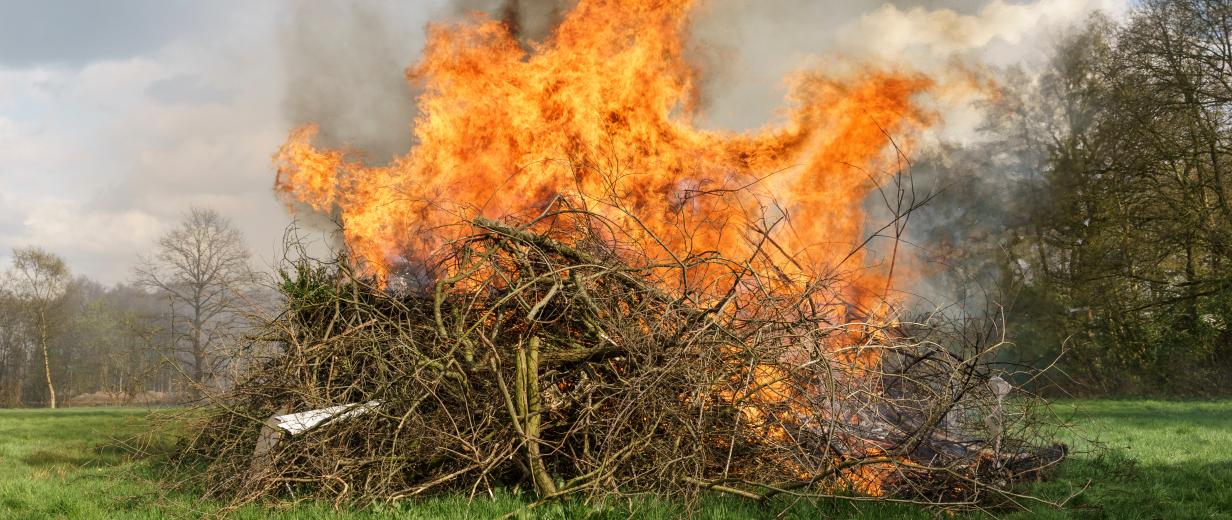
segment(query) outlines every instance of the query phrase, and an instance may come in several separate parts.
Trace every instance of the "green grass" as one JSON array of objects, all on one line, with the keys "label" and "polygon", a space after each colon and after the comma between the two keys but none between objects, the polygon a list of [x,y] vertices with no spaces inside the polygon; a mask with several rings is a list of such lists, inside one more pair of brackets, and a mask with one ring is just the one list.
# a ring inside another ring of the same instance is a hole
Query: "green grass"
[{"label": "green grass", "polygon": [[[997,515],[1009,518],[1232,518],[1232,402],[1186,402],[1097,400],[1063,402],[1056,407],[1059,414],[1075,423],[1075,431],[1064,438],[1075,450],[1054,481],[1038,485],[1033,491],[1053,499],[1090,485],[1064,512],[1039,507],[1030,512]],[[164,491],[155,464],[131,458],[120,441],[149,429],[147,409],[68,409],[64,410],[0,410],[0,518],[195,518],[219,511],[225,504],[201,499],[189,491]],[[473,501],[454,496],[361,510],[339,510],[322,503],[246,507],[232,513],[230,517],[302,519],[327,518],[490,518],[521,509],[528,501],[512,493]],[[825,503],[810,505],[799,504],[787,511],[786,518],[934,518],[936,513],[905,506],[874,504]],[[693,517],[713,519],[748,519],[774,516],[786,506],[760,507],[723,496],[707,499]],[[568,502],[535,509],[531,516],[542,518],[627,518],[631,512],[625,504],[607,508]],[[671,503],[647,501],[636,506],[631,515],[640,518],[669,518],[681,515],[680,509]]]},{"label": "green grass", "polygon": [[1171,519],[1176,518],[1232,518],[1232,402],[1184,402],[1129,400],[1068,401],[1055,406],[1056,411],[1074,423],[1075,431],[1067,441],[1078,451],[1062,469],[1057,481],[1041,485],[1037,491],[1058,497],[1065,488],[1091,482],[1089,489],[1074,502],[1071,510],[1064,512],[1041,512],[1040,517]]}]

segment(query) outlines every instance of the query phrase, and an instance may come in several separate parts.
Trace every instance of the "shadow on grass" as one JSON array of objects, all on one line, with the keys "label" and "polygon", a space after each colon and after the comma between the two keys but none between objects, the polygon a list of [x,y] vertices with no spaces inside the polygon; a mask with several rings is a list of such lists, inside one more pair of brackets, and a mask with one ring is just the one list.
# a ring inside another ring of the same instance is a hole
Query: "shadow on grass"
[{"label": "shadow on grass", "polygon": [[59,451],[43,450],[42,449],[33,451],[18,459],[23,463],[32,467],[42,467],[56,465],[65,465],[82,466],[91,462],[93,458],[80,454],[76,454]]},{"label": "shadow on grass", "polygon": [[149,414],[149,410],[136,408],[126,409],[94,408],[94,409],[0,409],[0,420],[7,419],[31,419],[35,418],[60,420],[67,419],[91,419],[102,418],[113,419],[119,417],[141,417]]},{"label": "shadow on grass", "polygon": [[1054,499],[1058,499],[1090,482],[1090,487],[1070,503],[1065,512],[1053,512],[1042,517],[1095,519],[1144,518],[1221,518],[1232,508],[1232,462],[1226,460],[1201,463],[1143,464],[1128,456],[1122,450],[1108,450],[1088,458],[1074,458],[1062,466],[1060,479],[1036,485],[1036,492]]},{"label": "shadow on grass", "polygon": [[36,468],[59,465],[67,465],[77,467],[107,467],[116,466],[147,456],[136,452],[131,447],[115,443],[109,443],[96,446],[84,452],[75,452],[67,450],[57,450],[37,449],[17,459],[25,465]]},{"label": "shadow on grass", "polygon": [[1134,426],[1143,427],[1151,427],[1161,425],[1171,426],[1181,424],[1205,428],[1225,428],[1232,420],[1232,413],[1206,413],[1200,410],[1185,412],[1172,412],[1147,409],[1145,410],[1125,410],[1103,411],[1098,414],[1099,419],[1128,423]]}]

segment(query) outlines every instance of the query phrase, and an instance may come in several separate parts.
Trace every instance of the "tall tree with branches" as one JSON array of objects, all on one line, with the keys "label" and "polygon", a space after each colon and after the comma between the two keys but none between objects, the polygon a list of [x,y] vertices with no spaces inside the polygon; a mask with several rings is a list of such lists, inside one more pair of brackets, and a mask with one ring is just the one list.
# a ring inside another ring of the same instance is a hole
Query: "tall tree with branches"
[{"label": "tall tree with branches", "polygon": [[222,342],[237,327],[239,316],[238,309],[245,292],[253,286],[253,273],[248,263],[250,256],[241,234],[230,221],[212,209],[192,208],[177,227],[163,235],[158,241],[159,251],[154,257],[143,259],[135,270],[137,283],[165,293],[171,306],[172,318],[185,326],[174,347],[196,391],[214,383],[228,359],[220,351]]},{"label": "tall tree with branches", "polygon": [[51,332],[49,317],[53,307],[64,293],[70,278],[69,269],[63,259],[56,255],[37,247],[14,249],[13,254],[13,273],[15,290],[21,299],[27,304],[35,323],[38,345],[42,353],[45,381],[48,392],[48,407],[54,409],[57,405],[55,387],[52,377],[51,364],[48,345]]}]

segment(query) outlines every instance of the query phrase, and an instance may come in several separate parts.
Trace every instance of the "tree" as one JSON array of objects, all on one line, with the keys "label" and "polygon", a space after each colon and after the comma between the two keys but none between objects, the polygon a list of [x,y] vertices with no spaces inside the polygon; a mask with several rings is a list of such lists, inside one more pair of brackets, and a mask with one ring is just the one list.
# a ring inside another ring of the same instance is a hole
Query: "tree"
[{"label": "tree", "polygon": [[63,259],[36,246],[22,249],[14,249],[13,268],[15,291],[30,311],[34,319],[38,345],[42,353],[45,382],[47,386],[49,408],[56,409],[56,394],[53,382],[48,344],[51,331],[49,316],[53,306],[63,294],[70,278],[69,270]]},{"label": "tree", "polygon": [[[952,194],[936,198],[926,242],[940,250],[945,263],[978,274],[993,257],[997,291],[1013,316],[1010,336],[1016,345],[1014,362],[1050,364],[1064,351],[1059,365],[1065,376],[1098,393],[1207,392],[1232,371],[1232,173],[1232,6],[1209,0],[1144,0],[1123,23],[1098,16],[1063,40],[1038,77],[1006,77],[1006,87],[990,104],[985,128],[989,141],[946,157],[950,163],[971,166],[971,174],[941,163],[935,176],[951,185]],[[1005,198],[993,198],[995,183],[1000,183]]]},{"label": "tree", "polygon": [[53,357],[60,361],[52,368],[62,402],[77,395],[100,394],[86,398],[88,402],[102,402],[97,399],[131,399],[141,397],[147,391],[167,388],[161,382],[170,374],[165,362],[165,350],[159,346],[171,344],[163,308],[165,297],[142,288],[120,285],[109,288],[85,277],[79,277],[70,282],[59,306],[58,321],[63,328],[50,348]]},{"label": "tree", "polygon": [[228,357],[220,353],[221,343],[238,325],[240,304],[246,291],[252,287],[254,278],[248,263],[250,255],[244,245],[241,233],[225,218],[212,209],[192,208],[179,225],[158,240],[159,252],[152,258],[144,259],[135,270],[137,283],[158,290],[168,298],[174,330],[182,322],[186,328],[175,342],[175,350],[197,390],[214,383]]},{"label": "tree", "polygon": [[0,273],[0,403],[4,406],[19,406],[29,363],[29,327],[24,315],[24,307],[20,299],[14,291],[12,273]]}]

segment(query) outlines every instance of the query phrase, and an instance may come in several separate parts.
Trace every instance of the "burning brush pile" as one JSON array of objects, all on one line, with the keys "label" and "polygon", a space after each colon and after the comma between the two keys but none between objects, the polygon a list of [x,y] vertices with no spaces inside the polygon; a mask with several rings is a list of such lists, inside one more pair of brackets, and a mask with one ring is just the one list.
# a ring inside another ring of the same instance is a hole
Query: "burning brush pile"
[{"label": "burning brush pile", "polygon": [[[870,496],[945,504],[1014,503],[1013,482],[1036,477],[1064,456],[1064,448],[1046,445],[1033,401],[994,375],[986,361],[1000,344],[997,329],[900,316],[893,286],[912,275],[894,246],[913,205],[900,165],[909,136],[933,120],[915,101],[934,86],[926,77],[881,71],[834,79],[806,72],[793,77],[792,109],[781,125],[742,135],[699,129],[689,122],[698,109],[698,76],[684,57],[688,0],[582,0],[546,41],[523,44],[502,23],[477,16],[461,24],[433,26],[423,60],[407,73],[422,88],[413,149],[387,166],[366,166],[347,152],[316,148],[311,126],[296,132],[279,153],[277,188],[295,203],[338,217],[350,256],[335,265],[299,260],[282,273],[286,311],[268,323],[262,340],[277,345],[277,354],[216,404],[184,454],[204,463],[209,490],[242,501],[268,496],[322,496],[342,500],[390,500],[438,492],[479,492],[525,485],[543,499],[647,492],[687,499],[707,490],[762,500],[777,496]],[[885,201],[894,215],[871,232],[863,209],[871,195]]]}]

